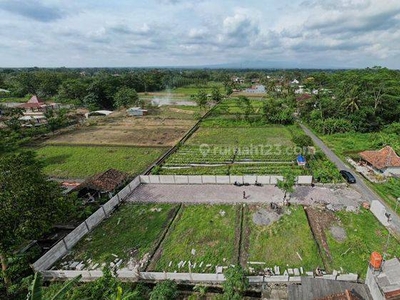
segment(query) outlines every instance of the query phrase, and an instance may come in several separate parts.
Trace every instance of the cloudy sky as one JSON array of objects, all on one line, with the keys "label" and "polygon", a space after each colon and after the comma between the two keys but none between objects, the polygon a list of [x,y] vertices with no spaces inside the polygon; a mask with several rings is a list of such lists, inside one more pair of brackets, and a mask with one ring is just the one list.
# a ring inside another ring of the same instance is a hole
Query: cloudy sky
[{"label": "cloudy sky", "polygon": [[242,66],[253,65],[280,67],[324,68],[329,67],[363,68],[377,65],[395,69],[400,68],[400,0],[394,0],[234,0],[68,0],[63,1],[47,0],[0,0],[0,67],[131,67],[154,66],[198,66],[234,63]]}]

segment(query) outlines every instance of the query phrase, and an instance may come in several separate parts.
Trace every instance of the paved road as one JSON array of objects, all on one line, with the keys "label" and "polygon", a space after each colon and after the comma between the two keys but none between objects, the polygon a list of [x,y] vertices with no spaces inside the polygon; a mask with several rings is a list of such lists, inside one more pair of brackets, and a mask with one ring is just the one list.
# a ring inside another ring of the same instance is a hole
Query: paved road
[{"label": "paved road", "polygon": [[347,165],[331,150],[313,133],[305,126],[302,124],[300,124],[305,133],[311,137],[314,142],[340,170],[345,169],[353,172],[351,172],[356,178],[356,184],[352,184],[351,186],[360,192],[363,196],[366,201],[370,202],[374,200],[378,200],[384,205],[387,212],[391,214],[392,218],[389,227],[393,233],[400,237],[400,217],[389,207],[386,204],[378,195],[365,184],[363,177],[356,173]]}]

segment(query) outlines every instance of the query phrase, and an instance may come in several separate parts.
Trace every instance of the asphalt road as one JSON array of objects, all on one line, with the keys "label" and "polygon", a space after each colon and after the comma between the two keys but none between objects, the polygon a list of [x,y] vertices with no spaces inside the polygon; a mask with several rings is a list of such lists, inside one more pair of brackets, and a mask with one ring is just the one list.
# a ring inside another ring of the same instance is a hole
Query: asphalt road
[{"label": "asphalt road", "polygon": [[[391,219],[389,229],[399,237],[400,237],[400,217],[372,190],[366,184],[363,177],[356,173],[347,165],[330,149],[325,145],[321,139],[320,139],[304,125],[300,123],[301,127],[307,135],[311,137],[314,142],[340,170],[346,170],[350,171],[356,178],[356,183],[349,185],[359,191],[362,194],[365,201],[372,202],[373,200],[377,200],[381,202],[385,207],[386,211],[391,214]],[[398,212],[400,209],[400,203],[399,205]]]}]

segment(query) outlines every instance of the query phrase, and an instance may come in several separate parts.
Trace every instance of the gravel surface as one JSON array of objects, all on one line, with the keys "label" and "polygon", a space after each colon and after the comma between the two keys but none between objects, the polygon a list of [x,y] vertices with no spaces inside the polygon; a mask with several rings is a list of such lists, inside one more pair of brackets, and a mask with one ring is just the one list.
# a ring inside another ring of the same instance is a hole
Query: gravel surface
[{"label": "gravel surface", "polygon": [[[189,185],[185,184],[179,185],[157,184],[141,184],[128,199],[128,201],[147,202],[190,203],[269,203],[273,202],[278,203],[282,203],[283,199],[283,193],[276,187],[272,185],[265,185],[261,187],[253,186],[238,187],[231,185]],[[362,202],[360,193],[346,187],[334,188],[299,186],[291,196],[290,202],[305,205],[322,204],[326,204],[330,203],[343,206],[344,208],[348,206],[359,207]],[[242,198],[245,191],[246,199]]]}]

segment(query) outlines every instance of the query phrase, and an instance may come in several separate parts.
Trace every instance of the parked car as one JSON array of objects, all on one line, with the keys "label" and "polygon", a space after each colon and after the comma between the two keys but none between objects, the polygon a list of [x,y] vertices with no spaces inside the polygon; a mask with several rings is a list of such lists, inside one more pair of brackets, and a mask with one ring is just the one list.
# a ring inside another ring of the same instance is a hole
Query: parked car
[{"label": "parked car", "polygon": [[356,183],[356,179],[355,178],[349,171],[345,170],[340,170],[341,175],[344,177],[347,182],[351,184],[352,183]]}]

